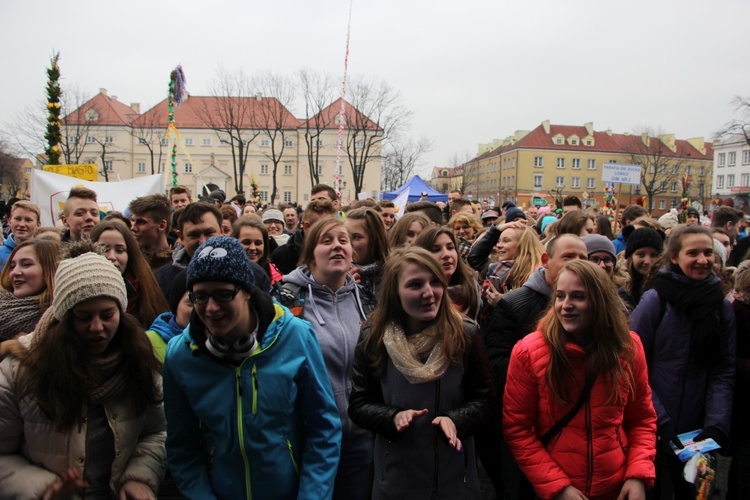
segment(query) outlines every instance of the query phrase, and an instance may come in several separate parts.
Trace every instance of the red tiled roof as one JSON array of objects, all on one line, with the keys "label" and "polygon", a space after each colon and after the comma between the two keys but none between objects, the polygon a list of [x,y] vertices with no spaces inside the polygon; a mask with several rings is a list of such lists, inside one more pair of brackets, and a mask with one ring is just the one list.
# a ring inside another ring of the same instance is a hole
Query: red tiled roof
[{"label": "red tiled roof", "polygon": [[[518,149],[537,149],[567,151],[622,153],[628,151],[641,151],[645,153],[649,150],[644,146],[640,135],[611,134],[594,131],[590,134],[594,139],[594,146],[584,146],[583,139],[589,135],[584,126],[550,125],[550,132],[546,133],[543,125],[540,125],[514,144],[502,146],[478,156],[473,161],[495,156]],[[665,147],[659,152],[662,156],[683,158],[687,157],[710,161],[713,157],[711,143],[707,141],[704,146],[706,151],[704,155],[686,140],[675,140],[675,152]],[[559,134],[565,137],[563,144],[555,144],[551,138]],[[579,140],[578,145],[572,145],[567,142],[567,138],[573,135],[578,136]],[[659,137],[652,137],[649,141],[660,141]]]},{"label": "red tiled roof", "polygon": [[[365,124],[356,126],[360,129],[373,130],[378,130],[382,129],[378,125],[363,114],[353,106],[348,101],[344,101],[345,105],[346,124]],[[330,129],[338,129],[339,125],[336,118],[340,112],[342,98],[339,98],[320,112],[321,123],[326,124],[325,128]],[[304,126],[305,121],[301,120],[300,125]],[[314,127],[312,123],[309,126]],[[309,121],[313,121],[312,117]]]},{"label": "red tiled roof", "polygon": [[98,113],[98,119],[89,123],[93,125],[129,125],[138,115],[132,108],[110,97],[103,93],[99,93],[80,107],[69,114],[64,118],[70,123],[86,123],[86,113],[92,108]]},{"label": "red tiled roof", "polygon": [[[297,129],[300,123],[276,98],[264,97],[259,101],[254,97],[228,97],[190,96],[181,106],[174,111],[175,124],[179,128],[212,128],[210,124],[222,123],[221,116],[232,111],[242,129],[258,129],[267,128],[262,125],[269,122],[264,116],[279,116],[282,122],[282,128],[292,130]],[[138,119],[133,122],[133,126],[161,127],[166,128],[168,124],[168,104],[166,99],[141,115]]]}]

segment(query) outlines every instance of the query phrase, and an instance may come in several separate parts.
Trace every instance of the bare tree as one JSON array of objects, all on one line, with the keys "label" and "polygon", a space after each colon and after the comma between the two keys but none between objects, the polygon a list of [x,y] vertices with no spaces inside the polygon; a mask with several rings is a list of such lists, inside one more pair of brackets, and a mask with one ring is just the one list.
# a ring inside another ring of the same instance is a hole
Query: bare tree
[{"label": "bare tree", "polygon": [[[76,85],[68,86],[64,91],[61,102],[63,118],[61,121],[61,139],[60,146],[63,157],[66,164],[79,164],[81,159],[84,154],[87,142],[86,141],[91,128],[91,120],[86,120],[84,106],[91,98],[82,88]],[[74,116],[77,110],[79,116]]]},{"label": "bare tree", "polygon": [[161,118],[155,113],[147,113],[134,120],[128,128],[130,135],[136,139],[139,145],[145,146],[149,153],[151,169],[151,174],[161,173],[162,158],[164,153],[162,140],[166,137],[166,129],[161,124]]},{"label": "bare tree", "polygon": [[743,137],[746,143],[750,146],[750,98],[736,96],[732,102],[735,107],[735,112],[741,116],[729,122],[721,129],[716,134],[716,138],[721,139],[730,136],[738,136]]},{"label": "bare tree", "polygon": [[220,68],[215,79],[210,83],[209,98],[200,99],[197,105],[197,112],[202,122],[208,127],[214,130],[221,142],[227,142],[231,149],[233,168],[234,187],[237,193],[244,193],[244,177],[247,166],[247,161],[250,145],[261,132],[253,127],[254,120],[255,102],[250,98],[252,91],[252,86],[249,78],[241,71],[230,73]]},{"label": "bare tree", "polygon": [[641,166],[641,183],[648,198],[648,212],[653,210],[655,196],[668,192],[672,184],[680,181],[683,161],[675,155],[670,143],[675,141],[668,139],[672,136],[654,132],[646,128],[640,135],[628,136],[622,150],[629,156],[628,162]]},{"label": "bare tree", "polygon": [[320,138],[324,131],[331,128],[335,125],[334,118],[336,113],[322,113],[334,100],[335,92],[337,87],[334,78],[328,74],[320,74],[307,70],[302,70],[297,73],[297,77],[304,106],[304,138],[306,145],[306,152],[307,164],[310,177],[311,187],[320,183],[319,162],[320,152],[323,145]]},{"label": "bare tree", "polygon": [[13,155],[8,144],[3,141],[0,144],[0,194],[3,189],[8,193],[9,197],[16,197],[24,183],[23,171],[22,166],[23,161]]},{"label": "bare tree", "polygon": [[412,114],[402,103],[400,93],[392,88],[385,81],[353,81],[350,87],[349,101],[351,105],[345,111],[346,126],[348,133],[346,141],[346,151],[357,196],[361,192],[367,167],[370,162],[380,158],[383,142],[399,134],[408,124]]},{"label": "bare tree", "polygon": [[454,172],[455,176],[458,177],[458,189],[465,195],[470,191],[472,186],[478,186],[479,164],[467,149],[461,152],[455,152],[448,158],[447,163],[448,166],[455,169]]},{"label": "bare tree", "polygon": [[30,157],[35,157],[45,150],[46,144],[46,140],[44,136],[46,124],[46,101],[41,99],[31,105],[27,105],[20,111],[14,114],[10,122],[4,124],[9,139],[18,151]]},{"label": "bare tree", "polygon": [[[269,203],[274,204],[278,192],[277,179],[278,167],[283,159],[286,148],[292,146],[291,142],[296,136],[297,120],[287,108],[293,104],[295,92],[294,82],[286,77],[268,72],[259,74],[254,79],[254,85],[258,92],[257,97],[259,104],[256,108],[255,120],[261,134],[269,139],[269,146],[261,149],[261,154],[272,163],[272,190]],[[262,97],[262,95],[270,95],[275,97]]]},{"label": "bare tree", "polygon": [[381,178],[381,191],[393,191],[405,183],[411,176],[413,170],[420,162],[423,155],[434,148],[433,142],[424,136],[418,140],[398,138],[389,141],[386,147],[386,151],[383,155],[383,162]]}]

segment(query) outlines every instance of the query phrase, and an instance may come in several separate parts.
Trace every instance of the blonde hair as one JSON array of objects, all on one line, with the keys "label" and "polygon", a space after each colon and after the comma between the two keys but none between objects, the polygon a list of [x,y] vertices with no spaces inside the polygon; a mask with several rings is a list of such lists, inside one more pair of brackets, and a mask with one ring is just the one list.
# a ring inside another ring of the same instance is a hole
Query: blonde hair
[{"label": "blonde hair", "polygon": [[458,223],[465,223],[471,227],[474,231],[474,237],[484,229],[480,222],[478,217],[474,214],[469,214],[465,212],[461,212],[454,215],[449,221],[448,226],[453,230],[454,225]]},{"label": "blonde hair", "polygon": [[544,252],[544,247],[534,231],[528,227],[520,231],[520,235],[518,239],[516,256],[509,278],[512,288],[519,288],[528,280],[531,275],[538,267],[542,265],[542,255]]}]

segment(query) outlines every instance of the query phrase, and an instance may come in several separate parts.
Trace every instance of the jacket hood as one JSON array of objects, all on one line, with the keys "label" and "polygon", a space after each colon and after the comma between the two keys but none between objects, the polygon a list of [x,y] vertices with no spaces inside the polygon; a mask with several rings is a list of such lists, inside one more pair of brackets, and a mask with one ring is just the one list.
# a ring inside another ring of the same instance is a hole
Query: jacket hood
[{"label": "jacket hood", "polygon": [[171,338],[183,332],[184,328],[178,325],[175,321],[174,313],[166,312],[158,316],[151,325],[148,330],[155,331],[167,344]]},{"label": "jacket hood", "polygon": [[338,296],[353,292],[355,296],[358,310],[362,321],[366,319],[366,315],[364,311],[359,293],[359,289],[351,275],[347,273],[345,279],[344,285],[335,291],[331,290],[328,286],[317,283],[314,279],[310,270],[305,266],[300,266],[289,274],[284,277],[283,281],[288,282],[306,289],[307,291],[307,300],[310,304],[313,313],[320,324],[325,326],[326,322],[315,299],[315,295],[328,294]]},{"label": "jacket hood", "polygon": [[548,297],[551,297],[552,291],[546,281],[546,269],[540,266],[537,270],[532,273],[527,281],[523,286],[528,287],[535,291]]},{"label": "jacket hood", "polygon": [[187,252],[184,246],[179,242],[172,254],[172,261],[173,265],[181,269],[186,269],[190,261],[190,257]]}]

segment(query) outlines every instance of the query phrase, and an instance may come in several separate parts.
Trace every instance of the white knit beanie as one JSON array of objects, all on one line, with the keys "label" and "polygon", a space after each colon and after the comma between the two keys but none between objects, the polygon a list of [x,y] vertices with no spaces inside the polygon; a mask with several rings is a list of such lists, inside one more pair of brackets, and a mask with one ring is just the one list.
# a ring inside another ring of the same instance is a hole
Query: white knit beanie
[{"label": "white knit beanie", "polygon": [[89,252],[74,258],[62,260],[59,265],[55,277],[54,296],[52,306],[55,318],[62,321],[67,312],[83,301],[97,297],[110,297],[119,303],[121,311],[125,311],[127,307],[127,293],[123,277],[113,263],[100,254]]}]

